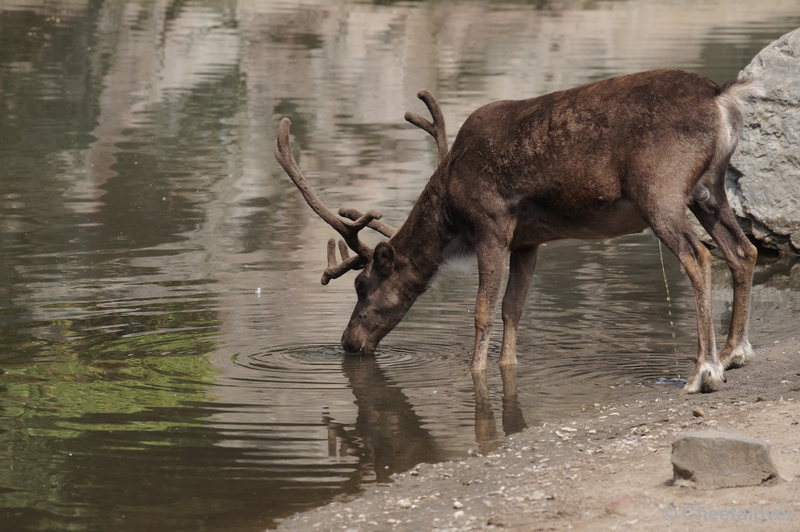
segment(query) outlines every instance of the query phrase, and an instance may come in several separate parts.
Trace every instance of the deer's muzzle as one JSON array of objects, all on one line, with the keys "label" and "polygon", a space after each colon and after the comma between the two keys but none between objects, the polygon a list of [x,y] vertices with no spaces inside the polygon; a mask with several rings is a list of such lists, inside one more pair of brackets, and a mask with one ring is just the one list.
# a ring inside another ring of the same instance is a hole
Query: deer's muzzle
[{"label": "deer's muzzle", "polygon": [[369,355],[373,354],[376,346],[375,343],[371,342],[364,331],[357,332],[348,327],[342,336],[341,343],[345,351],[349,353],[364,355]]}]

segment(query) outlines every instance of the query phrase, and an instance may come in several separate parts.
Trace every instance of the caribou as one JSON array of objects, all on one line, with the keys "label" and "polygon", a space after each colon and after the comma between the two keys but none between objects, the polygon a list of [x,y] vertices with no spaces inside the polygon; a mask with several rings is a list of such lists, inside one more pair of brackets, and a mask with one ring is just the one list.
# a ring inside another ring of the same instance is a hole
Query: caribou
[{"label": "caribou", "polygon": [[[677,256],[693,286],[697,314],[698,352],[695,366],[684,387],[686,393],[714,391],[725,380],[724,369],[745,364],[754,355],[747,334],[752,279],[757,250],[742,232],[728,202],[724,186],[725,174],[742,126],[742,106],[747,99],[762,95],[759,83],[751,79],[736,79],[722,86],[699,74],[663,69],[607,79],[529,99],[498,101],[477,109],[466,120],[449,149],[444,118],[435,98],[426,90],[417,94],[432,115],[432,121],[408,112],[405,119],[432,135],[438,147],[438,165],[405,221],[397,230],[381,221],[382,213],[342,208],[336,214],[325,206],[305,179],[294,158],[290,142],[290,119],[281,119],[275,150],[276,159],[299,189],[311,209],[340,234],[338,262],[335,239],[328,241],[328,265],[322,277],[322,285],[352,270],[361,270],[355,280],[357,302],[340,342],[347,352],[369,355],[404,316],[449,258],[467,253],[476,254],[480,281],[474,310],[475,338],[470,368],[474,373],[486,371],[489,342],[509,253],[508,279],[501,307],[503,331],[499,365],[516,365],[517,330],[542,243],[563,239],[604,239],[643,231],[648,227]],[[687,207],[717,244],[732,274],[733,308],[726,344],[717,354],[712,319],[711,286],[711,254],[687,222]],[[358,238],[365,226],[388,237],[372,249]]]}]

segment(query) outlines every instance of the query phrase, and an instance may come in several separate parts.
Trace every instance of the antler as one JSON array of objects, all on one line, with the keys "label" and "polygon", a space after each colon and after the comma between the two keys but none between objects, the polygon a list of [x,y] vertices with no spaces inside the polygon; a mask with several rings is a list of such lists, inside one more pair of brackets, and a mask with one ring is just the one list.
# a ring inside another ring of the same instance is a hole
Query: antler
[{"label": "antler", "polygon": [[448,152],[448,147],[445,122],[442,112],[437,102],[431,93],[423,88],[416,96],[424,102],[431,114],[433,119],[433,123],[422,117],[412,112],[406,112],[405,119],[409,122],[424,130],[434,137],[438,148],[438,162],[440,165]]},{"label": "antler", "polygon": [[[335,239],[328,241],[328,267],[323,274],[321,281],[323,285],[327,285],[330,279],[338,278],[349,270],[363,268],[372,256],[372,249],[358,239],[358,232],[365,227],[369,227],[391,238],[396,230],[387,224],[377,221],[383,216],[379,211],[371,210],[364,214],[352,209],[340,209],[338,216],[324,205],[307,182],[293,156],[289,136],[291,121],[287,118],[283,118],[280,123],[275,150],[275,157],[299,190],[307,203],[317,215],[334,228],[345,239],[338,244],[343,261],[337,265],[335,255]],[[357,254],[350,258],[347,247]]]},{"label": "antler", "polygon": [[[390,238],[396,233],[397,229],[377,219],[368,222],[367,227],[368,227]],[[339,215],[354,221],[357,220],[363,216],[361,212],[355,209],[342,207],[338,210]]]},{"label": "antler", "polygon": [[330,238],[327,244],[327,252],[328,266],[324,272],[321,281],[322,285],[327,285],[331,279],[335,279],[347,272],[354,269],[360,269],[364,266],[361,263],[362,258],[358,255],[351,257],[349,255],[347,246],[343,240],[338,241],[340,253],[342,257],[342,262],[337,264],[335,255],[336,239]]}]

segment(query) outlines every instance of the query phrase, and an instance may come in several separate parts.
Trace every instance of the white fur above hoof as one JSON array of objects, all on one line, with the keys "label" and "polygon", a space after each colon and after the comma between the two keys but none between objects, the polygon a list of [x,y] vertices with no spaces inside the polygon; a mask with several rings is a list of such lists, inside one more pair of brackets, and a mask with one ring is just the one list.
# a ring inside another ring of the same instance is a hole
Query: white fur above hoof
[{"label": "white fur above hoof", "polygon": [[755,356],[755,354],[750,343],[745,341],[734,349],[728,357],[723,360],[723,364],[726,369],[745,365],[751,361]]},{"label": "white fur above hoof", "polygon": [[704,393],[715,391],[719,385],[725,382],[724,371],[722,364],[718,363],[716,365],[706,362],[699,367],[695,373],[687,382],[683,389],[683,393],[692,394],[701,392]]}]

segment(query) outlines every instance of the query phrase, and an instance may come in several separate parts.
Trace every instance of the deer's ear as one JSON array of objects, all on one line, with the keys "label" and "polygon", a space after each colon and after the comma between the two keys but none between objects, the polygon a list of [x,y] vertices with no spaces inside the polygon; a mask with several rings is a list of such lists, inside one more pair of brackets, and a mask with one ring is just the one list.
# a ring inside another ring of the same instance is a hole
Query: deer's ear
[{"label": "deer's ear", "polygon": [[387,276],[391,274],[394,268],[395,254],[394,248],[387,242],[380,242],[375,248],[373,255],[373,267],[377,269],[382,275]]}]

